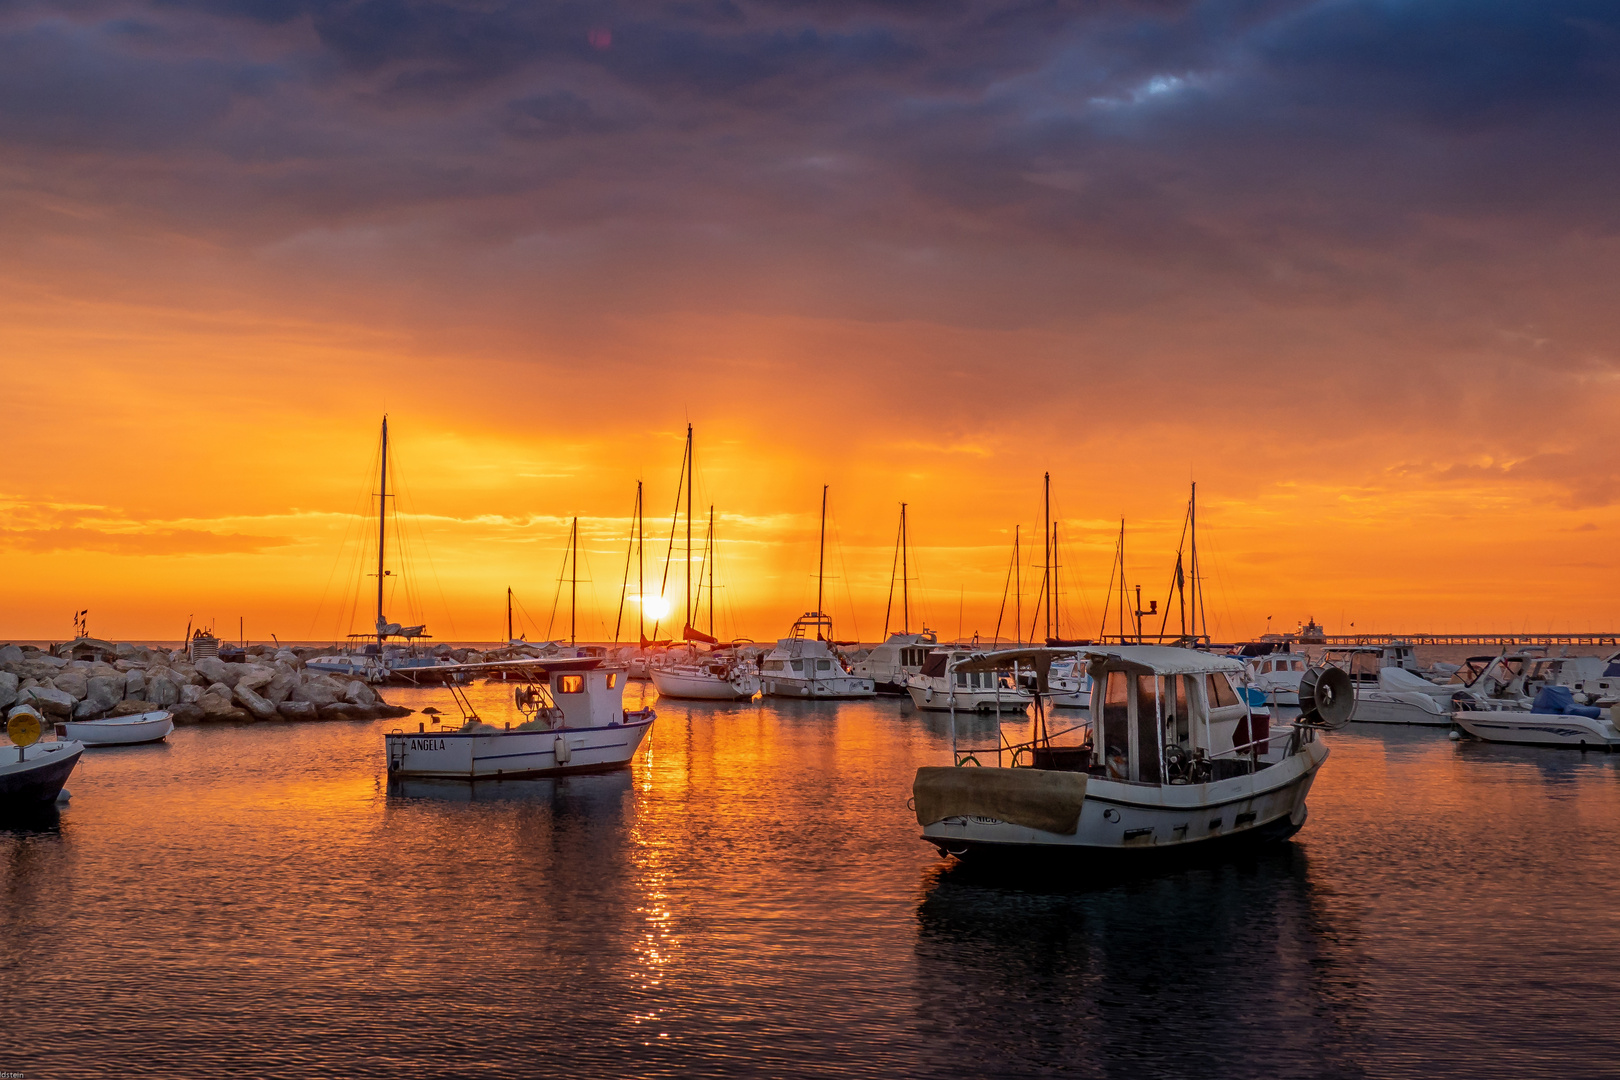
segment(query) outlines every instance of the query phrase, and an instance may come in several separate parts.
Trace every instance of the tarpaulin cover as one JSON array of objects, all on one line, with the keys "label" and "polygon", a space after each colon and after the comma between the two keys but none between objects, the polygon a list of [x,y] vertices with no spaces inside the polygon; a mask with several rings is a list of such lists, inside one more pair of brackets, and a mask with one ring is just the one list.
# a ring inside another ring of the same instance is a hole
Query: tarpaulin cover
[{"label": "tarpaulin cover", "polygon": [[1018,768],[966,767],[919,767],[914,783],[914,799],[918,824],[926,826],[951,817],[968,816],[988,818],[1052,833],[1072,835],[1076,830],[1088,779],[1085,773]]},{"label": "tarpaulin cover", "polygon": [[1594,706],[1578,705],[1574,703],[1571,689],[1564,686],[1550,685],[1543,688],[1538,694],[1532,706],[1532,713],[1581,716],[1594,719],[1602,717],[1602,710]]}]

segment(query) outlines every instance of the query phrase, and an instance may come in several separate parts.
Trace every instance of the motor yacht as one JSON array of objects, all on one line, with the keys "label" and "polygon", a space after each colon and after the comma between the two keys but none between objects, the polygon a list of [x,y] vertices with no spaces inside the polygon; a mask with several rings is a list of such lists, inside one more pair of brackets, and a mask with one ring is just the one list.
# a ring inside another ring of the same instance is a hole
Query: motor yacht
[{"label": "motor yacht", "polygon": [[831,644],[832,619],[818,611],[806,613],[794,622],[789,636],[778,641],[776,646],[762,659],[760,672],[761,688],[765,696],[808,699],[844,699],[872,697],[875,693],[873,680],[854,674]]},{"label": "motor yacht", "polygon": [[1307,666],[1305,657],[1288,652],[1274,652],[1249,658],[1244,665],[1244,676],[1241,688],[1249,703],[1256,707],[1280,706],[1297,708],[1299,704],[1299,685]]},{"label": "motor yacht", "polygon": [[389,778],[502,779],[609,770],[629,764],[657,716],[652,708],[627,712],[623,707],[624,667],[605,665],[599,656],[530,662],[524,669],[530,680],[515,690],[515,701],[526,722],[500,727],[483,722],[476,714],[469,715],[459,729],[429,731],[423,722],[415,734],[396,729],[384,736]]},{"label": "motor yacht", "polygon": [[894,632],[882,643],[873,648],[869,654],[852,666],[852,675],[872,680],[877,695],[903,696],[908,693],[908,679],[920,672],[929,652],[937,645],[937,633],[926,628],[917,633]]},{"label": "motor yacht", "polygon": [[[1231,680],[1241,677],[1242,662],[1222,655],[1168,646],[1092,646],[1080,651],[1095,685],[1089,724],[1053,733],[1037,694],[1033,737],[1026,743],[964,747],[952,722],[952,765],[918,769],[912,802],[923,837],[943,854],[967,860],[1013,856],[1036,858],[1202,849],[1224,842],[1286,839],[1305,825],[1307,792],[1329,752],[1318,731],[1348,719],[1349,685],[1343,672],[1322,668],[1307,674],[1308,709],[1285,730],[1272,731],[1268,716],[1238,697]],[[996,674],[1018,665],[1034,668],[1043,691],[1056,650],[1030,649],[956,655],[947,661],[946,676]]]},{"label": "motor yacht", "polygon": [[1411,669],[1394,665],[1391,661],[1400,658],[1381,646],[1346,646],[1326,649],[1323,661],[1347,673],[1355,693],[1354,722],[1433,726],[1448,726],[1456,687],[1431,683],[1417,675]]},{"label": "motor yacht", "polygon": [[952,667],[973,657],[985,654],[978,650],[963,648],[942,648],[931,651],[919,673],[908,680],[908,692],[916,708],[934,711],[991,712],[1023,712],[1035,697],[1031,690],[1020,684],[1018,667],[1012,663],[1003,669],[983,670]]},{"label": "motor yacht", "polygon": [[1539,746],[1556,746],[1580,748],[1620,749],[1620,731],[1610,710],[1574,703],[1572,689],[1562,686],[1547,686],[1540,691],[1529,709],[1494,709],[1483,711],[1460,709],[1454,714],[1456,725],[1470,736],[1484,741]]}]

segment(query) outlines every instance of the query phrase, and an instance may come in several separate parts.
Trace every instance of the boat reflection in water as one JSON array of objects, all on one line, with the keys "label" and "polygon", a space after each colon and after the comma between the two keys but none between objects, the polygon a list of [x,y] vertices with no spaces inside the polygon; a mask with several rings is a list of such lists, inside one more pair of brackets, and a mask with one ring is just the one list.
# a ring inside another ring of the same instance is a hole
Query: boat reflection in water
[{"label": "boat reflection in water", "polygon": [[555,811],[571,810],[586,813],[618,811],[632,790],[632,776],[628,770],[531,779],[483,779],[476,781],[424,778],[391,778],[386,787],[391,802],[404,801],[548,805]]},{"label": "boat reflection in water", "polygon": [[1304,850],[1291,844],[1256,849],[1245,859],[1195,862],[1168,874],[1122,870],[1105,883],[1069,886],[1062,879],[1023,877],[1010,889],[971,864],[949,863],[933,876],[917,909],[915,1009],[920,1033],[942,1066],[959,1075],[1253,1076],[1286,1074],[1308,1046],[1313,1077],[1357,1076],[1353,988],[1358,970],[1355,924],[1326,929]]}]

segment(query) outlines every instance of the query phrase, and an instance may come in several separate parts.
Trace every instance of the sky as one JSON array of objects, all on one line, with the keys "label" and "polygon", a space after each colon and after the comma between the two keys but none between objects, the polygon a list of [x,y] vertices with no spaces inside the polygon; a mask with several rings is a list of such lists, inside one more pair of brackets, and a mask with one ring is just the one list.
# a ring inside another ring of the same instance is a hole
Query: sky
[{"label": "sky", "polygon": [[[1163,605],[1194,480],[1209,629],[1228,641],[1316,619],[1331,632],[1620,630],[1613,538],[1619,525],[1620,9],[1598,2],[1175,0],[1070,3],[730,2],[0,0],[0,369],[7,467],[0,474],[0,639],[65,639],[80,608],[98,637],[175,638],[198,622],[257,639],[327,639],[369,626],[365,550],[381,416],[389,415],[407,551],[391,553],[389,616],[455,640],[502,637],[509,586],[530,638],[566,632],[567,592],[557,595],[571,520],[580,519],[579,637],[611,636],[620,605],[637,480],[646,492],[649,573],[661,576],[687,423],[695,426],[698,547],[714,505],[717,632],[767,641],[815,603],[820,493],[830,488],[824,588],[840,635],[871,640],[883,631],[900,503],[908,503],[912,613],[944,636],[1011,634],[1013,534],[1020,536],[1026,623],[1041,578],[1042,476],[1051,473],[1064,635],[1099,630],[1122,520],[1127,584]],[[667,591],[681,619],[681,543]]]}]

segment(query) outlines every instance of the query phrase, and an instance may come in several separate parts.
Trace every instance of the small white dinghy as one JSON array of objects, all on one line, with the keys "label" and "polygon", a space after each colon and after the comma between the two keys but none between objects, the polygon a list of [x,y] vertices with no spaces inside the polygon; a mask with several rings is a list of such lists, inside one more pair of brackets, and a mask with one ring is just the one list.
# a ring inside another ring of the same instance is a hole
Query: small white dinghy
[{"label": "small white dinghy", "polygon": [[71,721],[55,724],[57,738],[83,743],[86,747],[134,745],[162,741],[172,732],[174,726],[171,712],[159,710],[139,714],[95,720]]}]

